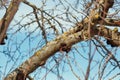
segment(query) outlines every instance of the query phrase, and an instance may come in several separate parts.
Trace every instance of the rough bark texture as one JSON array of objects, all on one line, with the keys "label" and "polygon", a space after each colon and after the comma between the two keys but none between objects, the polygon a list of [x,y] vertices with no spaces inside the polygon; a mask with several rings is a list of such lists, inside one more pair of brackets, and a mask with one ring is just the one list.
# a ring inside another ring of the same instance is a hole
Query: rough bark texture
[{"label": "rough bark texture", "polygon": [[25,79],[26,78],[28,74],[32,72],[46,62],[47,59],[53,55],[58,51],[59,51],[59,50],[61,46],[62,43],[63,45],[63,43],[67,45],[68,46],[70,46],[82,40],[83,40],[83,36],[81,35],[84,33],[80,32],[77,32],[77,33],[69,35],[64,34],[61,36],[60,36],[54,40],[46,44],[46,46],[45,46],[34,54],[32,57],[27,60],[18,68],[10,74],[7,76],[5,80],[12,80],[16,79],[12,77],[15,77],[19,72],[17,71],[21,71],[24,75]]},{"label": "rough bark texture", "polygon": [[[64,34],[61,36],[60,36],[54,40],[50,42],[45,46],[34,54],[32,57],[27,60],[18,68],[10,74],[7,76],[5,80],[16,80],[16,76],[18,75],[19,71],[23,71],[21,72],[23,73],[25,78],[26,78],[28,74],[32,72],[39,67],[43,65],[44,65],[44,64],[48,58],[55,54],[58,50],[59,52],[60,47],[62,46],[59,46],[63,43],[67,44],[67,46],[70,46],[76,43],[84,40],[84,35],[83,37],[84,31],[79,31],[81,32],[78,32],[74,34],[68,35],[68,36],[65,34]],[[101,27],[97,27],[99,28],[94,29],[95,31],[93,35],[93,36],[99,34],[97,33],[102,32],[98,35],[103,36],[106,38],[108,37],[112,37],[110,38],[113,39],[115,38],[111,36],[114,36],[112,35],[111,35],[113,31],[108,29],[109,28],[102,28],[101,30]],[[120,32],[119,35],[116,35],[119,33],[115,33],[113,34],[118,36],[116,37],[120,37]],[[120,45],[120,39],[118,44]]]},{"label": "rough bark texture", "polygon": [[[50,42],[49,42],[42,48],[38,51],[31,57],[22,64],[19,66],[21,67],[19,67],[9,74],[8,74],[4,80],[25,80],[28,76],[31,73],[39,67],[45,64],[46,60],[60,50],[60,48],[64,46],[65,47],[67,48],[64,48],[64,51],[68,52],[70,50],[66,50],[71,48],[70,47],[76,43],[81,42],[79,41],[83,41],[87,39],[91,39],[89,38],[92,37],[94,37],[94,35],[97,35],[105,37],[107,40],[111,40],[107,42],[109,42],[109,44],[112,44],[116,46],[116,43],[118,47],[120,44],[120,33],[113,30],[111,30],[107,28],[99,26],[95,26],[98,24],[101,24],[101,20],[100,22],[95,16],[91,17],[92,19],[92,23],[91,21],[90,26],[94,26],[95,27],[90,27],[91,30],[90,31],[92,30],[90,37],[87,35],[89,34],[88,32],[88,28],[89,20],[90,19],[86,18],[81,22],[77,23],[75,27],[74,25],[74,28],[64,33],[60,36],[59,36],[54,40]],[[110,19],[105,19],[103,23],[107,25],[113,26],[113,25],[117,26],[115,25],[120,25],[119,21],[114,20]],[[106,8],[107,10],[108,13],[109,8],[113,6],[109,6]],[[16,12],[18,7],[16,7],[14,12]],[[19,0],[18,3],[19,1],[18,5],[22,0]],[[9,17],[7,17],[11,19],[10,20],[9,22],[13,19]],[[114,0],[110,0],[110,1],[114,2]],[[14,15],[15,14],[9,13],[10,14]],[[2,38],[3,36],[5,34],[2,34]],[[107,1],[109,2],[109,0],[106,0]],[[7,23],[6,25],[8,26]],[[105,15],[104,17],[106,17]]]}]

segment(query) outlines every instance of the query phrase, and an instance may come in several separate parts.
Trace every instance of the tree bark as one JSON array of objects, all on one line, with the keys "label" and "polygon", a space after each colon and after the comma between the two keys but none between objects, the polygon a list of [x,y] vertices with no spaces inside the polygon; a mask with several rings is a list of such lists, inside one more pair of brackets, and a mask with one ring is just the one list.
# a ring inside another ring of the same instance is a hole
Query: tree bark
[{"label": "tree bark", "polygon": [[[38,51],[31,57],[27,60],[18,68],[9,74],[4,80],[16,80],[16,77],[19,72],[19,71],[23,73],[22,75],[24,75],[24,78],[27,78],[28,75],[39,67],[45,64],[46,60],[53,55],[58,51],[60,50],[61,44],[63,44],[63,43],[67,45],[68,46],[72,46],[72,45],[81,41],[82,41],[86,40],[84,39],[84,35],[85,31],[84,30],[80,30],[82,31],[72,34],[68,35],[65,33],[62,35],[58,37],[54,40],[46,44],[43,48]],[[114,32],[113,31],[107,28],[96,27],[95,29],[94,27],[94,34],[92,34],[92,36],[100,34],[98,35],[101,36],[102,36],[106,38],[111,37],[111,39],[113,39],[115,38],[111,36],[117,35],[118,39],[117,39],[119,42],[116,43],[120,46],[120,40],[119,40],[120,38],[120,34],[119,32],[112,34],[114,35],[110,35]],[[119,36],[118,34],[119,33]]]},{"label": "tree bark", "polygon": [[4,40],[7,35],[6,36],[6,32],[8,28],[16,13],[20,4],[20,2],[24,1],[22,0],[12,0],[4,16],[0,21],[0,44],[5,44]]},{"label": "tree bark", "polygon": [[[73,29],[71,29],[68,31],[59,36],[54,40],[50,42],[47,43],[44,47],[39,50],[32,56],[27,60],[19,66],[19,67],[9,74],[8,74],[4,80],[25,80],[28,76],[31,73],[39,67],[43,65],[44,65],[48,58],[49,58],[57,52],[61,50],[60,49],[63,47],[67,47],[63,50],[67,52],[69,51],[66,49],[70,49],[70,47],[76,43],[86,40],[90,39],[90,37],[85,35],[88,34],[86,35],[90,34],[88,32],[88,27],[89,19],[87,18],[86,17],[83,21],[76,24]],[[113,41],[112,44],[116,44],[117,43],[119,47],[120,45],[120,33],[118,32],[114,32],[114,31],[104,27],[104,28],[100,26],[96,26],[96,24],[100,24],[100,20],[99,22],[98,19],[97,19],[93,17],[92,18],[96,19],[91,23],[95,23],[91,25],[92,32],[90,36],[93,37],[95,36],[93,35],[97,35],[105,37],[106,39],[110,38],[112,40],[116,39],[117,41],[118,42]],[[112,23],[108,18],[107,20],[103,22],[107,25],[120,25],[118,24],[112,24]],[[20,2],[22,0],[19,0],[19,4]],[[16,11],[18,10],[15,7]],[[112,21],[116,22],[115,20]],[[13,18],[9,19],[12,20],[12,19]],[[87,29],[84,28],[87,27]],[[112,6],[108,7],[109,8]],[[106,22],[107,21],[109,22]],[[117,37],[114,37],[115,36]]]}]

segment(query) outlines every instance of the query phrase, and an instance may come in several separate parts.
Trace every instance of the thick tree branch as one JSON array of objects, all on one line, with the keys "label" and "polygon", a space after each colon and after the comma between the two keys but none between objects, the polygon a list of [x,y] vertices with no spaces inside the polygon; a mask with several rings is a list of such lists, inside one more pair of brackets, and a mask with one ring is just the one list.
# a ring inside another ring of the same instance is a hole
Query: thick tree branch
[{"label": "thick tree branch", "polygon": [[6,77],[5,80],[15,80],[17,75],[19,71],[23,73],[21,74],[24,74],[24,78],[26,78],[28,74],[29,74],[39,67],[40,66],[44,64],[48,58],[55,54],[56,52],[60,50],[61,46],[62,43],[63,45],[63,43],[67,45],[68,47],[71,46],[76,43],[84,40],[83,35],[84,31],[80,31],[82,32],[79,32],[69,35],[65,33],[62,35],[58,37],[54,40],[46,44],[46,46],[45,46],[34,54],[32,57],[27,60],[18,68]]},{"label": "thick tree branch", "polygon": [[[107,43],[114,47],[115,45],[116,47],[120,46],[120,32],[119,32],[115,30],[111,30],[105,27],[100,27],[95,31],[99,31],[95,33],[97,34],[95,35],[100,34],[98,35],[102,36],[107,39]],[[99,33],[98,34],[98,32],[99,32]]]},{"label": "thick tree branch", "polygon": [[[107,26],[120,26],[120,20],[117,19],[113,19],[108,18],[104,19],[104,20],[103,24]],[[100,21],[99,24],[101,23]]]},{"label": "thick tree branch", "polygon": [[0,44],[5,44],[4,41],[4,40],[6,36],[6,32],[9,26],[9,25],[14,17],[18,9],[20,2],[24,0],[12,0],[4,16],[0,21]]},{"label": "thick tree branch", "polygon": [[[87,31],[85,33],[85,30],[81,30],[80,32],[77,32],[73,34],[68,34],[64,33],[64,34],[58,37],[54,40],[46,44],[48,45],[45,46],[34,54],[31,58],[27,60],[18,68],[10,74],[7,76],[5,80],[12,80],[16,79],[16,77],[19,71],[22,71],[23,74],[25,78],[26,78],[28,74],[29,74],[39,67],[40,66],[44,65],[44,64],[48,58],[55,54],[56,52],[60,50],[61,44],[63,44],[63,43],[67,45],[67,46],[71,46],[76,43],[84,40],[84,36],[86,35],[84,35]],[[109,39],[113,40],[114,45],[115,43],[116,45],[116,41],[118,46],[119,45],[120,47],[120,34],[119,32],[115,33],[113,33],[115,32],[109,29],[104,27],[105,28],[100,27],[96,27],[95,29],[94,27],[94,34],[93,32],[92,36],[97,35],[105,37],[107,39],[111,38]],[[116,35],[117,35],[117,37],[113,37]],[[115,38],[116,40],[115,42],[114,40]]]},{"label": "thick tree branch", "polygon": [[[91,23],[89,22],[89,18],[85,18],[82,22],[77,23],[75,27],[72,29],[64,33],[60,36],[59,36],[54,40],[48,43],[42,48],[38,51],[31,57],[22,64],[15,70],[9,74],[7,76],[4,80],[17,80],[15,79],[19,80],[20,77],[20,80],[25,80],[29,74],[35,70],[40,66],[44,65],[47,59],[53,55],[60,50],[61,47],[67,47],[63,50],[67,52],[68,52],[67,48],[71,49],[69,48],[76,43],[81,42],[79,41],[84,41],[85,39],[89,39],[90,37],[88,36],[89,32],[88,34],[88,29],[89,25],[88,25],[89,23],[91,27],[90,28],[91,30],[90,29],[91,34],[91,35],[89,36],[94,37],[94,35],[97,35],[105,37],[107,39],[108,39],[112,40],[112,44],[113,42],[116,46],[116,42],[118,47],[120,44],[120,34],[117,33],[119,32],[115,32],[107,28],[100,27],[96,26],[99,22],[98,17],[96,18],[95,14],[94,16],[90,17],[92,21]],[[108,9],[112,6],[108,7],[106,8],[108,8],[107,10],[108,12]],[[110,0],[106,0],[108,1]],[[111,0],[113,1],[115,0]],[[92,33],[91,31],[92,30]]]}]

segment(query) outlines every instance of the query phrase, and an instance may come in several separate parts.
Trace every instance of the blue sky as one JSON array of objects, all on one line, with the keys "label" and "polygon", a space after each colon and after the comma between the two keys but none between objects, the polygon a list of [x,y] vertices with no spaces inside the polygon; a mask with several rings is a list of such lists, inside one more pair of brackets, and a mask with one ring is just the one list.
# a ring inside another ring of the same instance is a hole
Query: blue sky
[{"label": "blue sky", "polygon": [[[34,54],[34,52],[38,50],[45,45],[45,42],[41,35],[41,32],[39,28],[37,28],[37,24],[35,23],[22,28],[22,29],[17,32],[18,28],[22,27],[20,25],[16,25],[16,21],[17,22],[25,15],[31,12],[32,12],[32,8],[29,7],[22,3],[21,5],[20,3],[20,7],[12,22],[9,27],[8,31],[7,32],[8,36],[8,40],[6,41],[6,45],[0,46],[0,75],[1,79],[9,72],[10,72],[20,65],[23,62],[27,59]],[[58,52],[54,57],[58,59],[60,58],[59,66],[57,65],[56,64],[53,58],[50,58],[46,64],[45,66],[49,68],[49,69],[54,68],[51,70],[56,71],[57,71],[58,68],[59,70],[60,75],[63,76],[64,80],[78,80],[73,74],[69,65],[68,65],[64,63],[68,63],[68,61],[70,58],[70,63],[73,64],[72,67],[73,69],[76,73],[81,79],[84,79],[83,71],[85,75],[85,73],[88,63],[89,62],[85,59],[86,58],[88,58],[88,54],[91,49],[91,51],[92,55],[93,54],[95,50],[95,53],[94,60],[99,61],[100,61],[102,57],[101,56],[96,50],[96,48],[92,42],[91,46],[93,48],[89,48],[90,44],[90,42],[89,41],[85,41],[78,43],[73,46],[72,50],[68,53],[69,57],[69,58],[66,58],[65,54],[62,53],[62,54]],[[61,6],[57,6],[57,11],[55,11],[53,15],[51,11],[50,13],[50,10],[54,9],[55,4],[58,4],[57,0],[55,3],[52,0],[47,0],[47,3],[45,9],[46,11],[54,16],[65,12],[64,8],[66,8],[70,6],[66,3],[64,3],[65,5],[65,7]],[[36,70],[35,73],[32,73],[31,76],[36,76],[37,79],[42,79],[48,71],[48,74],[46,78],[46,80],[58,80],[55,74],[51,72],[50,72],[43,67]],[[74,25],[75,19],[74,19],[71,17],[72,22],[71,23],[63,21],[59,19],[56,20],[58,20],[63,24],[61,25],[67,29],[64,30],[68,29]],[[116,56],[118,60],[120,55],[119,53],[118,55],[120,48],[111,48],[109,44],[108,46],[102,37],[102,40],[105,44],[109,50],[113,52],[113,54],[117,53]],[[98,70],[99,66],[95,66],[98,63],[96,62],[92,62],[92,67],[94,67],[96,68],[92,69],[90,77],[96,76],[94,75],[98,73],[96,70]],[[73,15],[73,16],[77,17],[78,20],[81,20],[82,15],[71,8],[70,7],[70,11]],[[33,14],[24,19],[21,23],[23,25],[29,22],[33,19],[34,19]],[[47,40],[51,40],[55,38],[55,34],[54,36],[52,29],[50,32],[48,29],[47,35],[49,35]],[[37,0],[28,0],[34,4],[36,4],[36,6],[41,7],[41,2]],[[4,9],[1,9],[0,12],[0,17],[1,19],[4,13]],[[117,69],[112,73],[112,75],[107,76],[110,77],[120,71]],[[112,68],[109,63],[108,69],[106,69],[106,75],[110,68]],[[75,0],[70,0],[70,2],[68,3],[75,4]],[[66,19],[64,14],[60,15],[58,16]],[[115,80],[119,80],[120,78],[120,76],[114,79]],[[100,52],[103,54],[104,54],[102,50],[99,47]],[[79,10],[79,9],[81,10],[81,6],[80,6],[76,9]],[[97,75],[95,79],[95,80],[97,79]],[[61,31],[58,32],[61,34]],[[108,78],[104,79],[107,80],[108,80]],[[84,58],[83,58],[82,56],[86,57]],[[33,33],[31,32],[36,31]],[[34,74],[39,73],[36,75]],[[76,48],[77,50],[77,51],[75,50]],[[58,27],[57,28],[60,30]],[[82,3],[81,1],[80,3]],[[81,12],[83,11],[79,11]],[[58,26],[57,24],[56,26]],[[45,80],[44,78],[43,80]],[[27,37],[28,36],[30,37]],[[81,54],[83,55],[80,55]]]}]

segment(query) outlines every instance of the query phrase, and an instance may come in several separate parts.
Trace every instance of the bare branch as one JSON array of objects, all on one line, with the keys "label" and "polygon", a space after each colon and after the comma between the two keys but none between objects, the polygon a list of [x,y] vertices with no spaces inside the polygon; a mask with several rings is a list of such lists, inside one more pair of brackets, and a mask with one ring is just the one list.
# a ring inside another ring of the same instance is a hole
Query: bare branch
[{"label": "bare branch", "polygon": [[20,2],[24,1],[22,0],[12,0],[4,16],[0,21],[0,25],[1,23],[0,28],[0,44],[5,44],[4,41],[4,40],[6,36],[6,32],[9,26],[9,25],[14,17],[18,9]]}]

